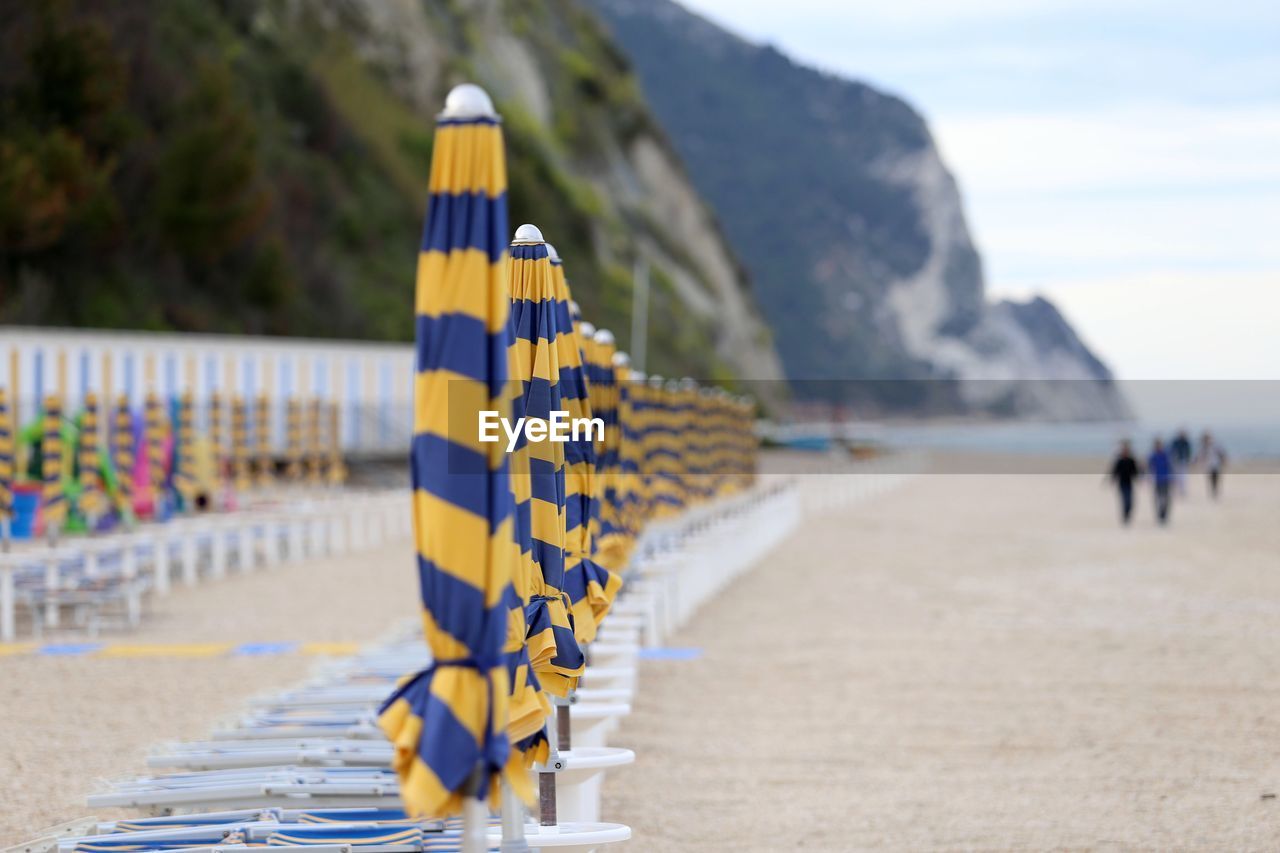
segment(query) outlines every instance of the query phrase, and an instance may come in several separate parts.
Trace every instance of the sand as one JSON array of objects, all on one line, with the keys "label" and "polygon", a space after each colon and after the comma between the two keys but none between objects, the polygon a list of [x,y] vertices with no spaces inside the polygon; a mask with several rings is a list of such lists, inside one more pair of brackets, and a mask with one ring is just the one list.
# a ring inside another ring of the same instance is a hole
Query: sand
[{"label": "sand", "polygon": [[1280,841],[1280,631],[1280,476],[1233,476],[1222,505],[1210,506],[1196,480],[1192,499],[1176,507],[1171,528],[1156,529],[1145,499],[1134,529],[1118,529],[1113,500],[1095,476],[919,476],[892,493],[812,521],[669,642],[703,650],[697,661],[644,663],[639,695],[616,740],[638,752],[637,764],[606,781],[604,814],[631,825],[641,850],[821,850],[1274,849]]},{"label": "sand", "polygon": [[[613,742],[637,750],[637,764],[611,774],[605,786],[604,817],[632,825],[635,850],[1079,849],[1274,849],[1280,834],[1280,703],[1280,476],[1230,476],[1224,502],[1210,506],[1198,481],[1166,531],[1152,525],[1146,493],[1134,529],[1117,528],[1112,497],[1094,476],[923,476],[868,502],[812,518],[783,546],[714,601],[669,645],[701,649],[696,661],[644,662],[633,712]],[[263,658],[139,659],[0,657],[0,843],[17,841],[50,824],[85,815],[83,799],[102,777],[142,771],[147,748],[166,740],[201,737],[255,693],[304,678],[313,661],[295,655]],[[355,557],[302,564],[184,591],[159,603],[143,630],[115,638],[140,642],[369,641],[417,609],[416,577],[407,541]]]},{"label": "sand", "polygon": [[[86,816],[85,798],[104,778],[146,772],[145,757],[151,746],[167,741],[205,738],[216,724],[241,712],[248,697],[304,679],[317,659],[297,654],[279,656],[206,658],[0,657],[0,845],[27,839],[46,826]],[[190,589],[177,587],[169,598],[156,600],[141,630],[102,635],[101,641],[136,643],[370,642],[417,612],[418,594],[411,541],[405,540],[343,558],[295,563]],[[117,815],[97,812],[104,820]]]}]

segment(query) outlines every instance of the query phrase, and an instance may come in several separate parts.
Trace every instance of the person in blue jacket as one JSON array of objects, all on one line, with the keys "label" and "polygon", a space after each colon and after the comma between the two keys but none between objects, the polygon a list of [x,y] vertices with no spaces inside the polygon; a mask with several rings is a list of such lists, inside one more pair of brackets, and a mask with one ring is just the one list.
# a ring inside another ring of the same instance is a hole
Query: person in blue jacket
[{"label": "person in blue jacket", "polygon": [[1159,524],[1164,525],[1168,523],[1170,508],[1171,491],[1175,475],[1173,462],[1161,439],[1154,440],[1152,451],[1148,458],[1146,468],[1154,486],[1156,515]]}]

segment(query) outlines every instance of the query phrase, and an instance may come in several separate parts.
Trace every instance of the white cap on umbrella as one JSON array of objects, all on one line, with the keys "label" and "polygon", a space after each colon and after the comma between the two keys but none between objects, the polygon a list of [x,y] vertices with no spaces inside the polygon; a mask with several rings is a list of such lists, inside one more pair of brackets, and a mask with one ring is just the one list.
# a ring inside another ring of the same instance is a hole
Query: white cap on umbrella
[{"label": "white cap on umbrella", "polygon": [[545,243],[542,233],[538,227],[534,225],[525,223],[517,228],[514,236],[513,243],[523,243],[527,244],[540,243]]},{"label": "white cap on umbrella", "polygon": [[446,97],[445,106],[439,117],[446,119],[455,119],[498,118],[491,99],[484,89],[474,84],[466,83],[454,87]]}]

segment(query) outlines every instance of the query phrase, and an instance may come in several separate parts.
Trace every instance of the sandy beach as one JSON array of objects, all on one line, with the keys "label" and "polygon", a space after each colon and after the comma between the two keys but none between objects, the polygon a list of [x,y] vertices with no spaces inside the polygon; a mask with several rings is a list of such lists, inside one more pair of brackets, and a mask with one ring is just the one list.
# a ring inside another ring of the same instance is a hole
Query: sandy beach
[{"label": "sandy beach", "polygon": [[808,523],[752,573],[732,587],[671,643],[702,650],[694,661],[645,663],[640,694],[617,739],[638,752],[637,764],[607,781],[605,814],[631,825],[644,850],[821,850],[1274,849],[1280,830],[1280,770],[1274,746],[1280,736],[1279,533],[1280,476],[1233,476],[1222,504],[1211,506],[1198,480],[1168,529],[1156,529],[1144,499],[1134,529],[1118,529],[1112,497],[1095,476],[949,475],[922,475],[889,494]]},{"label": "sandy beach", "polygon": [[[700,651],[696,660],[644,661],[633,713],[612,742],[635,749],[638,763],[608,777],[603,816],[632,826],[634,850],[1073,849],[1266,849],[1280,837],[1280,713],[1280,575],[1279,476],[1231,476],[1220,505],[1210,505],[1198,480],[1168,529],[1156,529],[1146,499],[1131,530],[1117,527],[1114,498],[1094,475],[925,475],[872,500],[813,517],[668,642]],[[304,678],[314,658],[295,655],[196,659],[0,656],[0,843],[15,842],[53,823],[85,815],[84,798],[104,776],[142,771],[147,748],[166,740],[201,737],[255,693]],[[105,638],[133,642],[367,642],[416,611],[417,590],[408,541],[349,558],[300,564],[176,593],[159,603],[141,631]]]},{"label": "sandy beach", "polygon": [[[241,712],[248,697],[304,680],[317,658],[300,654],[236,656],[221,654],[208,657],[100,657],[0,656],[0,804],[0,845],[19,842],[47,826],[87,815],[85,800],[103,778],[146,772],[145,759],[151,745],[174,740],[203,739],[217,723]],[[100,639],[124,643],[368,643],[415,614],[419,597],[411,541],[407,539],[349,557],[291,564],[190,589],[177,587],[169,598],[156,600],[140,631],[103,634]]]}]

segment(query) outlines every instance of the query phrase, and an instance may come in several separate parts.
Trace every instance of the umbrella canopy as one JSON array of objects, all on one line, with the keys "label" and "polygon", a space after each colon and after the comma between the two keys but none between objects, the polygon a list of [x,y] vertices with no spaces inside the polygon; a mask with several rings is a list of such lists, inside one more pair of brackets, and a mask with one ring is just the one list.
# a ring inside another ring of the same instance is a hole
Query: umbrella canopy
[{"label": "umbrella canopy", "polygon": [[298,398],[294,397],[288,400],[286,408],[286,464],[285,475],[288,480],[297,481],[302,478],[305,449],[304,421],[302,403]]},{"label": "umbrella canopy", "polygon": [[607,495],[614,486],[617,474],[619,441],[618,424],[618,391],[614,371],[613,359],[617,353],[614,337],[609,330],[601,329],[594,334],[589,346],[584,346],[584,357],[588,383],[588,389],[594,415],[604,422],[604,436],[596,445],[597,498],[592,509],[591,528],[594,553],[600,554],[603,520],[607,505]]},{"label": "umbrella canopy", "polygon": [[11,519],[13,512],[13,486],[15,465],[14,452],[14,437],[11,414],[6,390],[0,387],[0,519]]},{"label": "umbrella canopy", "polygon": [[117,400],[115,411],[115,427],[112,438],[112,464],[115,474],[117,508],[123,513],[130,514],[133,510],[133,474],[136,462],[134,443],[134,431],[133,418],[127,393],[121,393]]},{"label": "umbrella canopy", "polygon": [[256,403],[256,418],[254,427],[255,431],[256,444],[249,455],[257,455],[253,465],[257,487],[264,488],[271,484],[274,474],[274,463],[271,444],[271,401],[267,393],[263,392],[258,395]]},{"label": "umbrella canopy", "polygon": [[614,406],[611,425],[606,413],[605,466],[605,482],[601,510],[600,533],[597,539],[597,559],[613,571],[620,571],[627,565],[635,538],[633,523],[639,447],[636,432],[629,355],[615,351],[608,366]]},{"label": "umbrella canopy", "polygon": [[85,396],[78,447],[78,459],[80,492],[77,500],[78,508],[85,518],[91,520],[101,515],[106,510],[106,496],[103,490],[100,465],[98,402],[95,393],[89,392]]},{"label": "umbrella canopy", "polygon": [[227,436],[228,437],[226,410],[221,394],[217,391],[212,391],[209,400],[210,436],[213,449],[214,462],[217,480],[221,484],[228,466]]},{"label": "umbrella canopy", "polygon": [[67,508],[63,478],[62,402],[58,395],[48,395],[45,401],[41,449],[42,453],[42,511],[46,529],[58,529],[66,524]]},{"label": "umbrella canopy", "polygon": [[431,168],[430,198],[418,261],[416,292],[416,366],[411,464],[415,532],[424,632],[433,657],[432,665],[404,682],[382,706],[378,723],[395,747],[394,763],[407,812],[415,816],[443,816],[461,812],[468,795],[496,797],[501,777],[528,800],[531,794],[528,775],[514,763],[507,734],[509,677],[504,651],[513,613],[519,615],[511,580],[517,557],[513,534],[514,508],[507,455],[501,443],[480,443],[476,425],[480,411],[510,412],[506,400],[508,306],[503,282],[506,223],[506,174],[500,126],[487,96],[476,86],[455,87],[438,122]]},{"label": "umbrella canopy", "polygon": [[668,518],[679,512],[684,503],[682,478],[686,437],[682,417],[681,405],[674,386],[660,379],[651,379],[648,393],[649,399],[648,464],[651,472],[650,491],[650,518]]},{"label": "umbrella canopy", "polygon": [[341,409],[337,402],[329,404],[328,420],[326,473],[329,484],[334,485],[340,485],[346,481],[347,473],[342,448],[341,425]]},{"label": "umbrella canopy", "polygon": [[[565,443],[547,440],[529,442],[525,431],[511,457],[513,485],[517,503],[517,533],[523,557],[527,596],[528,646],[531,665],[544,689],[556,696],[568,696],[585,668],[585,659],[576,637],[564,588],[566,531]],[[507,278],[512,307],[509,357],[514,393],[512,419],[549,424],[553,413],[566,411],[560,389],[560,334],[570,332],[559,328],[554,280],[548,248],[536,226],[521,226],[512,245]]]},{"label": "umbrella canopy", "polygon": [[234,473],[234,488],[239,492],[247,491],[252,485],[251,457],[252,449],[252,436],[250,430],[250,416],[245,399],[238,394],[232,397],[232,449]]},{"label": "umbrella canopy", "polygon": [[[599,487],[596,472],[597,456],[595,438],[588,430],[583,430],[564,444],[566,509],[565,524],[565,579],[563,587],[571,602],[576,637],[582,644],[594,640],[598,627],[609,610],[622,584],[621,577],[612,573],[591,558],[594,550],[591,528]],[[559,364],[559,387],[563,408],[571,419],[592,419],[593,414],[585,363],[585,350],[594,347],[594,328],[582,322],[576,304],[572,301],[563,263],[552,247],[548,247],[553,278],[557,331],[555,342]]]},{"label": "umbrella canopy", "polygon": [[192,392],[186,390],[179,399],[177,441],[175,450],[174,483],[175,488],[182,497],[185,507],[188,511],[193,508],[198,488],[196,473],[195,447],[196,441],[194,417],[194,401]]},{"label": "umbrella canopy", "polygon": [[320,485],[323,481],[323,470],[325,455],[322,439],[322,401],[317,398],[310,401],[306,408],[305,441],[305,466],[307,483],[314,485]]},{"label": "umbrella canopy", "polygon": [[153,499],[158,507],[162,499],[166,478],[166,443],[169,437],[169,424],[161,400],[154,391],[148,391],[144,401],[144,420],[146,453],[148,480],[153,492]]}]

